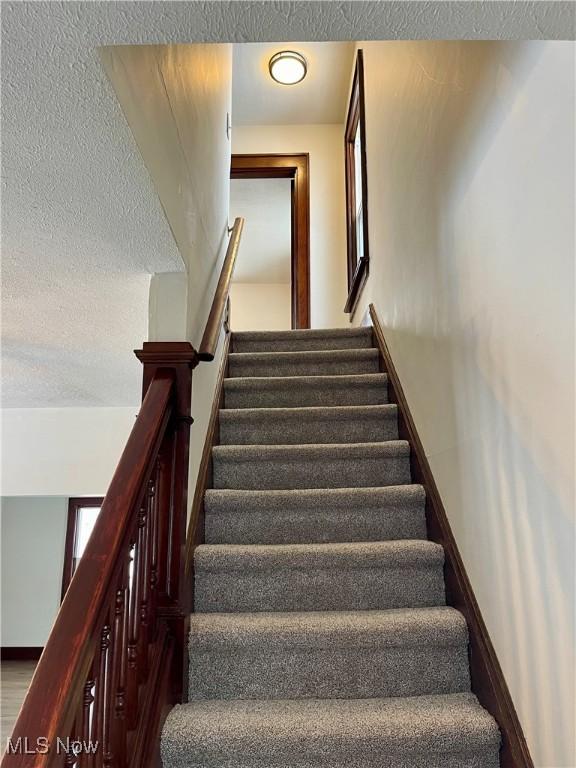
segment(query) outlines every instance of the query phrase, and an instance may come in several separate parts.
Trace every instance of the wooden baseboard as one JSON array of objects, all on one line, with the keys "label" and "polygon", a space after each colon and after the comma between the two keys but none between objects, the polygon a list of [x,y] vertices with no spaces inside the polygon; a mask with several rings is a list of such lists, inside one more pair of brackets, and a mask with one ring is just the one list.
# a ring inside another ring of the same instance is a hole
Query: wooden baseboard
[{"label": "wooden baseboard", "polygon": [[2,661],[37,661],[40,657],[44,647],[20,647],[10,646],[4,647],[4,646],[0,648],[0,657]]},{"label": "wooden baseboard", "polygon": [[470,638],[470,662],[472,689],[481,703],[498,722],[502,735],[501,768],[534,768],[528,748],[513,702],[462,560],[444,507],[416,428],[396,370],[385,339],[383,328],[373,304],[369,308],[375,340],[381,354],[381,367],[388,375],[389,402],[398,404],[399,438],[409,442],[411,451],[410,458],[413,481],[424,486],[426,493],[426,517],[429,538],[443,546],[445,551],[445,572],[447,603],[460,611],[467,620]]}]

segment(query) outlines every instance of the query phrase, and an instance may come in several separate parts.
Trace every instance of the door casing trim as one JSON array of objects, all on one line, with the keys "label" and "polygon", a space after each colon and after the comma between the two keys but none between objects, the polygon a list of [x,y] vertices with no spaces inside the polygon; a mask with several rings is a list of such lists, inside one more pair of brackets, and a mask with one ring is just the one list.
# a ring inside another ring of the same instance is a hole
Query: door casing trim
[{"label": "door casing trim", "polygon": [[297,154],[232,154],[230,179],[285,178],[293,178],[292,203],[291,285],[291,324],[293,329],[310,329],[310,228],[309,153]]}]

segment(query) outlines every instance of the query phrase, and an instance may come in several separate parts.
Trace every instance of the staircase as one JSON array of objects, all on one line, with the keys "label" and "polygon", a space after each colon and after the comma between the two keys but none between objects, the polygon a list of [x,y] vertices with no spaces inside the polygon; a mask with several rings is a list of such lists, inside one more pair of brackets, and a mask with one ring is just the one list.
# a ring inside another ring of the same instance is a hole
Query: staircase
[{"label": "staircase", "polygon": [[397,405],[387,403],[387,380],[370,329],[233,334],[220,421],[220,444],[213,448],[213,482],[205,497],[205,542],[195,550],[194,612],[190,624],[189,701],[172,709],[163,729],[161,749],[164,768],[498,768],[500,733],[494,720],[479,704],[470,687],[467,626],[462,614],[445,604],[443,547],[427,540],[424,488],[411,482],[409,443],[398,439]]}]

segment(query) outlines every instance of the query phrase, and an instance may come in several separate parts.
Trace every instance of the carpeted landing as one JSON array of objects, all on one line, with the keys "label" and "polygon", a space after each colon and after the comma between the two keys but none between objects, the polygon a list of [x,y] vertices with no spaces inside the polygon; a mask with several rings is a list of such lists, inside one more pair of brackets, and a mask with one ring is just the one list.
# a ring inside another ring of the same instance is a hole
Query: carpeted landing
[{"label": "carpeted landing", "polygon": [[233,334],[220,421],[220,444],[213,449],[213,486],[205,495],[205,542],[195,553],[195,608],[190,627],[189,702],[174,708],[165,723],[161,747],[164,768],[498,768],[500,733],[495,722],[470,691],[467,625],[461,613],[445,605],[442,547],[426,539],[424,488],[411,482],[409,445],[399,438],[396,406],[388,403],[386,374],[381,371],[370,328]]}]

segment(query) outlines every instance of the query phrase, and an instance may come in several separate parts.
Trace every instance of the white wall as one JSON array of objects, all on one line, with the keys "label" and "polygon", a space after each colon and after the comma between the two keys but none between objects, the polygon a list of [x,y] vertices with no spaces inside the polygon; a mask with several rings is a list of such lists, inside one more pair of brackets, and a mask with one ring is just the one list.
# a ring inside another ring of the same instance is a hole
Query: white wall
[{"label": "white wall", "polygon": [[242,125],[234,126],[232,132],[232,148],[234,153],[310,153],[310,237],[311,326],[318,328],[347,326],[349,318],[343,312],[347,294],[346,285],[346,241],[345,216],[343,125],[268,125],[264,126]]},{"label": "white wall", "polygon": [[230,183],[230,222],[234,221],[238,216],[244,218],[244,225],[233,277],[234,282],[250,284],[255,283],[266,283],[270,284],[291,283],[292,211],[292,178],[257,178],[255,179],[232,179]]},{"label": "white wall", "polygon": [[110,408],[55,408],[5,409],[1,411],[1,510],[1,642],[3,646],[44,646],[59,607],[66,528],[68,498],[72,496],[104,496],[106,492],[138,412],[138,406]]},{"label": "white wall", "polygon": [[[155,275],[152,281],[150,300],[150,340],[188,340],[198,349],[211,305],[228,241],[229,179],[231,146],[227,133],[227,113],[231,113],[232,46],[227,44],[210,45],[196,44],[161,46],[121,46],[102,49],[101,58],[157,190],[183,260],[187,279],[185,288],[181,278],[170,275]],[[191,429],[189,503],[191,503],[212,403],[222,345],[220,343],[217,359],[208,364],[202,363],[194,370],[192,401],[193,425]]]},{"label": "white wall", "polygon": [[105,494],[138,412],[138,406],[110,408],[62,408],[4,409],[1,413],[2,461],[1,494],[7,496],[74,496],[91,495],[100,496]]},{"label": "white wall", "polygon": [[161,273],[151,276],[148,311],[149,318],[148,327],[148,341],[187,341],[188,291],[188,276],[185,271],[180,273]]},{"label": "white wall", "polygon": [[1,535],[1,646],[41,647],[45,644],[60,603],[67,515],[67,499],[59,497],[49,498],[14,498],[4,497],[0,499]]},{"label": "white wall", "polygon": [[460,549],[538,768],[572,768],[576,763],[574,748],[574,541],[574,43],[389,42],[365,44],[368,173],[371,273],[355,320],[359,323],[370,299],[375,302]]},{"label": "white wall", "polygon": [[234,283],[231,288],[230,296],[231,302],[231,327],[233,331],[287,330],[291,329],[291,284]]},{"label": "white wall", "polygon": [[212,45],[188,45],[148,46],[144,45],[107,47],[100,51],[102,63],[111,81],[157,191],[183,260],[188,277],[187,306],[187,337],[195,346],[199,343],[210,307],[228,239],[230,143],[226,133],[227,115],[231,110],[232,46],[226,44]]}]

